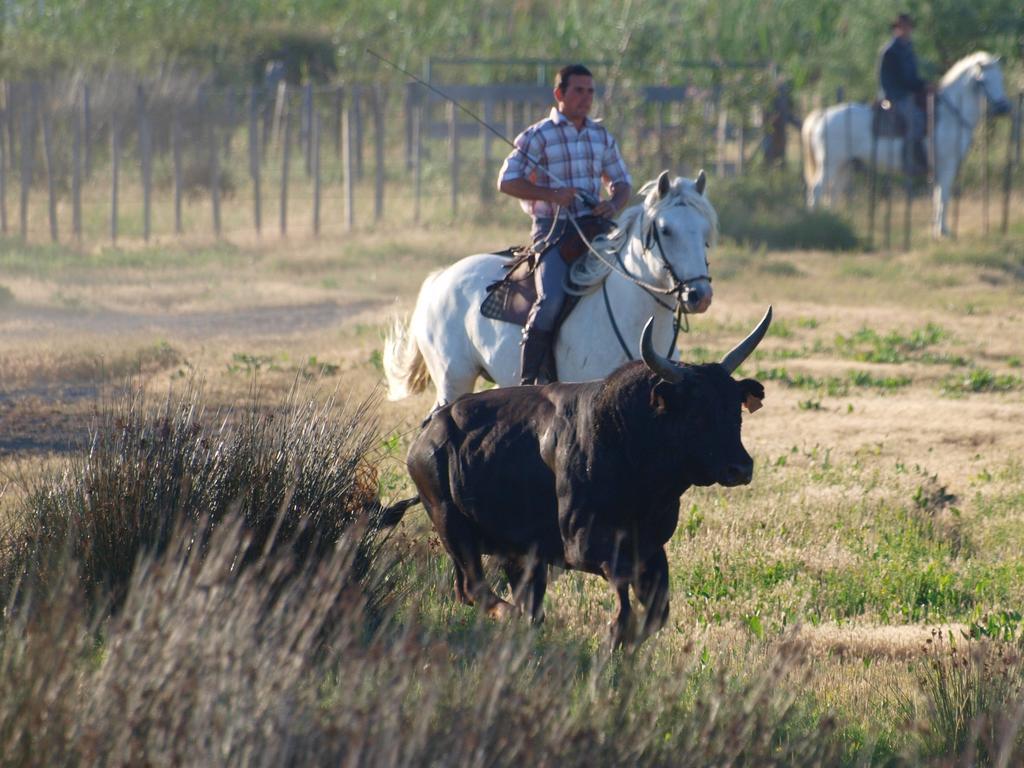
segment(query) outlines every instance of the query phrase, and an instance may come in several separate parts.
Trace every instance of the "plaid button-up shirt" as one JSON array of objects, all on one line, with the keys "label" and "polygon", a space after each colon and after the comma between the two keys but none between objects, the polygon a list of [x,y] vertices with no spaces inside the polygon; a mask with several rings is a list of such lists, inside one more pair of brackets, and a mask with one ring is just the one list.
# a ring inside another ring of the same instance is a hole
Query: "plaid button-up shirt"
[{"label": "plaid button-up shirt", "polygon": [[[587,118],[581,131],[556,108],[552,109],[549,117],[529,127],[515,138],[515,149],[506,158],[499,174],[499,182],[525,178],[540,186],[558,187],[569,186],[588,193],[599,200],[602,179],[610,185],[622,182],[633,184],[615,140],[602,124]],[[521,208],[535,218],[551,218],[555,216],[556,206],[541,200],[520,200]],[[589,213],[590,208],[577,198],[569,210],[574,216]],[[540,168],[528,160],[520,149],[539,162]],[[545,167],[560,180],[556,182],[544,173]],[[567,216],[565,209],[558,212],[561,217]]]}]

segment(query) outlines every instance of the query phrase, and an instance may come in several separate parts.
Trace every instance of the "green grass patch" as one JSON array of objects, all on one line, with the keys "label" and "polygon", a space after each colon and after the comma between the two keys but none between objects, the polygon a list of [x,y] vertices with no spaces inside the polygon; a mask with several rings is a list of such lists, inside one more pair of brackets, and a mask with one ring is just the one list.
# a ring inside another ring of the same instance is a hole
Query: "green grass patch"
[{"label": "green grass patch", "polygon": [[838,334],[835,339],[835,346],[838,353],[844,357],[866,362],[881,363],[900,363],[909,360],[936,363],[949,363],[954,359],[956,364],[962,364],[959,358],[946,358],[924,354],[926,350],[948,339],[950,334],[936,324],[928,323],[924,328],[913,330],[908,335],[895,331],[883,335],[872,329],[865,327],[848,336]]},{"label": "green grass patch", "polygon": [[1008,392],[1021,389],[1024,384],[1021,377],[1010,374],[997,374],[985,368],[975,368],[963,374],[951,374],[942,380],[941,387],[942,393],[953,396],[974,393],[989,393]]},{"label": "green grass patch", "polygon": [[866,388],[884,392],[897,390],[909,386],[913,380],[908,376],[876,376],[866,371],[849,371],[845,377],[819,377],[797,372],[791,372],[783,366],[756,370],[755,377],[761,381],[774,381],[791,388],[819,391],[830,396],[841,396],[849,393],[852,388]]}]

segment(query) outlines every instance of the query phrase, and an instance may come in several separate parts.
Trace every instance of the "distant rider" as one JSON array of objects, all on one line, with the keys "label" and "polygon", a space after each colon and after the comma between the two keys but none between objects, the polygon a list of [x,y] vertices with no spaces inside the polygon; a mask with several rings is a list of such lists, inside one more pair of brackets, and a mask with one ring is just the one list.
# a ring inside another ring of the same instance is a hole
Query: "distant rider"
[{"label": "distant rider", "polygon": [[913,174],[927,169],[927,158],[923,142],[926,122],[925,113],[917,103],[918,95],[927,92],[927,82],[919,76],[916,56],[911,41],[911,36],[914,25],[910,16],[902,12],[891,25],[892,37],[881,52],[879,62],[879,79],[883,96],[891,103],[896,113],[902,115],[905,121],[906,131],[903,153],[904,169]]},{"label": "distant rider", "polygon": [[[527,128],[515,140],[516,149],[508,155],[499,173],[498,187],[501,192],[520,199],[523,209],[533,217],[532,238],[543,255],[535,271],[536,300],[524,328],[521,356],[521,384],[546,383],[539,377],[544,360],[551,354],[555,324],[565,299],[564,282],[568,274],[566,242],[575,231],[567,218],[596,217],[601,220],[611,220],[626,204],[632,193],[632,181],[615,140],[604,126],[588,117],[595,94],[593,75],[584,65],[576,64],[561,68],[556,77],[554,95],[557,105],[547,118]],[[612,227],[611,222],[592,219],[589,237]],[[611,199],[601,200],[602,180],[610,185]],[[579,191],[596,203],[593,207],[576,195]],[[549,177],[544,170],[549,170],[559,181]]]}]

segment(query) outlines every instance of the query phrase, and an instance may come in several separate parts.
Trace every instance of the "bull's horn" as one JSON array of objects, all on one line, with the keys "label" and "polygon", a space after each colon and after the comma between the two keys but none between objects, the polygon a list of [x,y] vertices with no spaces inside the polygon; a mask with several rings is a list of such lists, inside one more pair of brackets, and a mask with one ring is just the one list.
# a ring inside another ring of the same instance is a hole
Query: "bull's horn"
[{"label": "bull's horn", "polygon": [[745,361],[758,345],[767,331],[772,319],[773,310],[770,304],[768,309],[755,329],[741,342],[722,358],[721,364],[730,375]]},{"label": "bull's horn", "polygon": [[655,351],[652,338],[654,320],[652,316],[646,324],[643,331],[641,342],[641,357],[650,370],[666,381],[673,383],[680,381],[684,375],[681,368],[670,360],[662,356]]}]

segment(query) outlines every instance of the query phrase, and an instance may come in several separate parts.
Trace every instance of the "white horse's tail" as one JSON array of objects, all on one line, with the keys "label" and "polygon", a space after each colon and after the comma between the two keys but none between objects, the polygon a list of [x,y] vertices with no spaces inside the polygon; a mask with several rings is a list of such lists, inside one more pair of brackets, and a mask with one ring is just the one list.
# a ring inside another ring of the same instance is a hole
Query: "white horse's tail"
[{"label": "white horse's tail", "polygon": [[[388,400],[397,401],[425,390],[430,381],[430,377],[425,361],[412,333],[411,323],[395,316],[391,327],[386,334],[382,359],[382,363],[388,387]],[[417,305],[422,299],[424,293],[441,270],[427,276],[421,287]]]},{"label": "white horse's tail", "polygon": [[806,116],[802,123],[801,130],[801,140],[803,160],[803,173],[806,186],[809,190],[817,180],[817,169],[818,159],[815,152],[813,135],[819,121],[823,115],[822,111],[814,110]]}]

